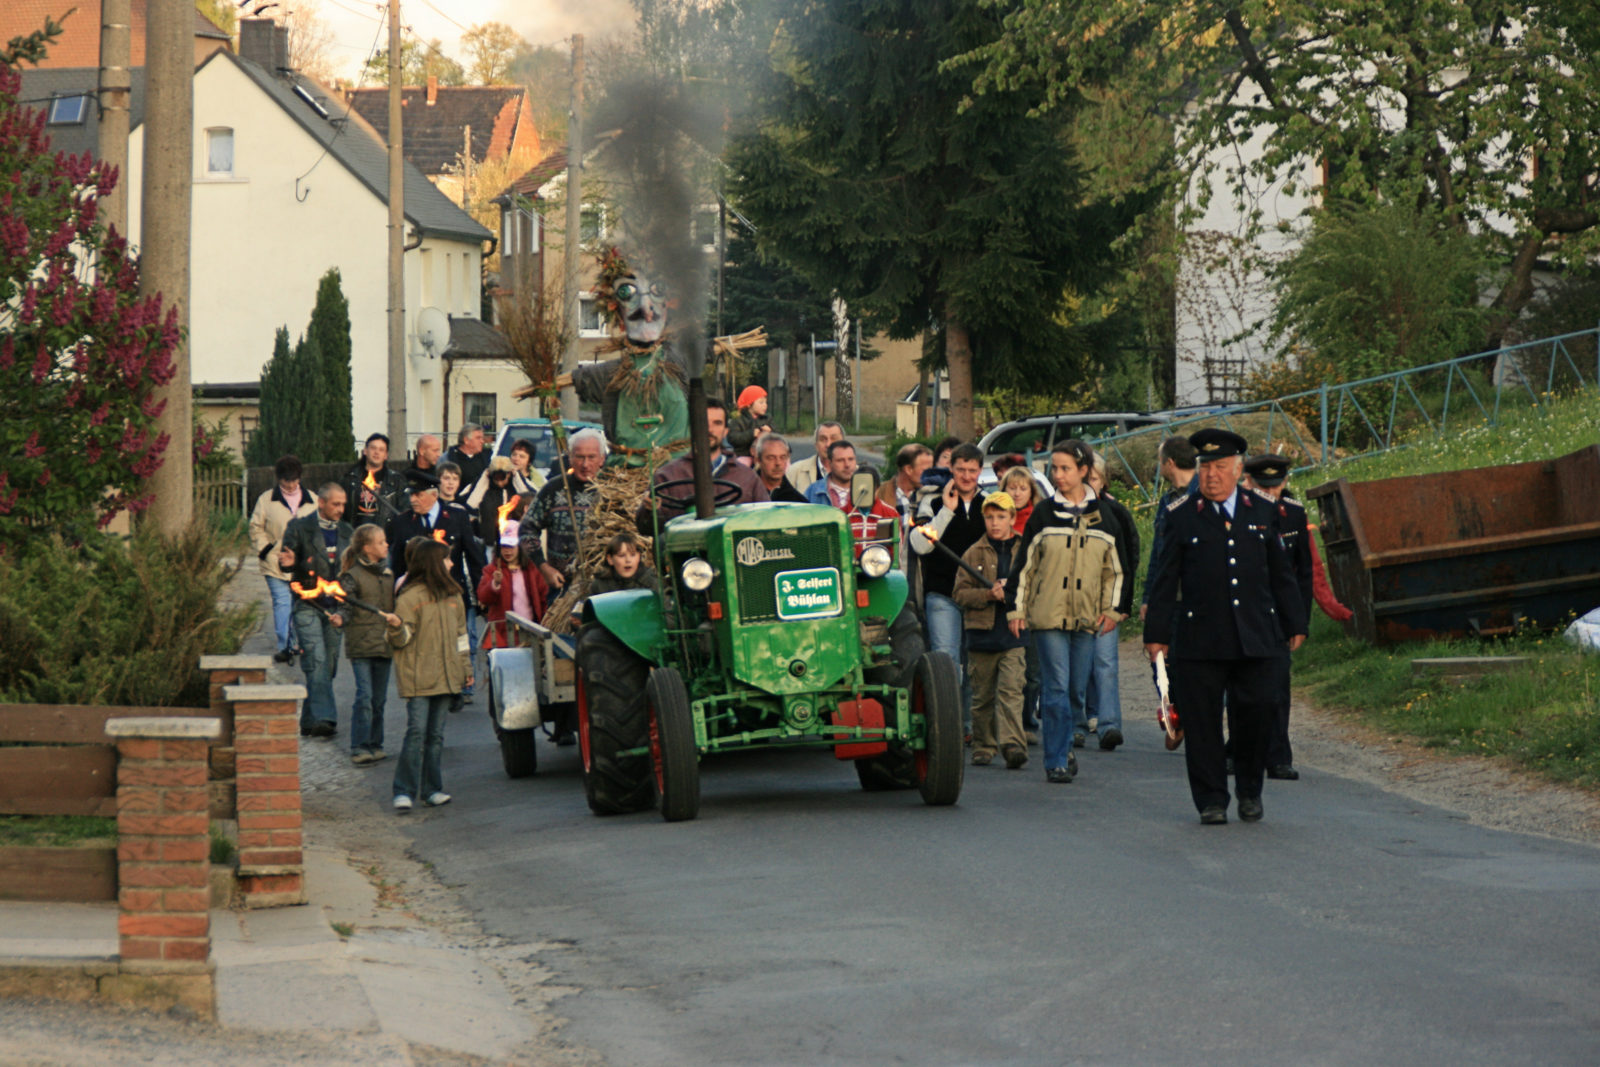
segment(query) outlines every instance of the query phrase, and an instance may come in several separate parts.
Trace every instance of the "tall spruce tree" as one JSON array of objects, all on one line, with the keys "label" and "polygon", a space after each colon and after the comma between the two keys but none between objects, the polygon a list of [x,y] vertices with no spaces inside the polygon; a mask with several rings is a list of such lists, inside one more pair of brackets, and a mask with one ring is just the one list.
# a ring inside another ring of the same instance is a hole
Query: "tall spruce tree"
[{"label": "tall spruce tree", "polygon": [[1065,388],[1084,375],[1103,339],[1104,323],[1075,326],[1069,312],[1076,296],[1097,290],[1113,268],[1112,244],[1136,214],[1137,204],[1092,202],[1069,140],[1070,108],[1034,113],[1043,92],[1028,78],[972,98],[970,70],[946,68],[945,62],[997,39],[1003,32],[1001,8],[974,0],[817,0],[805,20],[786,19],[775,30],[750,129],[735,138],[729,156],[733,197],[757,225],[760,245],[824,290],[836,290],[868,327],[901,339],[929,333],[939,345],[931,362],[947,365],[951,381],[951,429],[961,437],[974,437],[973,385],[1001,386],[1048,380]]},{"label": "tall spruce tree", "polygon": [[297,401],[293,355],[287,328],[281,327],[275,333],[273,354],[263,368],[260,380],[260,403],[258,424],[246,448],[246,461],[249,466],[271,466],[281,455],[298,453],[302,437],[299,421],[303,408]]},{"label": "tall spruce tree", "polygon": [[316,341],[321,356],[317,387],[323,395],[323,416],[317,434],[317,452],[325,461],[332,462],[352,458],[354,451],[350,323],[348,301],[342,292],[340,271],[333,267],[321,278],[307,333],[307,339]]}]

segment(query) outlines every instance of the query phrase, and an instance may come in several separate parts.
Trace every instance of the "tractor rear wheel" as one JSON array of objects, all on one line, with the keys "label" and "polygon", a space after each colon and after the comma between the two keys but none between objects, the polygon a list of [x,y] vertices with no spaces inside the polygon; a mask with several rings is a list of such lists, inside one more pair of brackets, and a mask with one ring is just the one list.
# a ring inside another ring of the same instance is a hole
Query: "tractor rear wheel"
[{"label": "tractor rear wheel", "polygon": [[578,732],[586,797],[591,810],[598,815],[628,813],[648,809],[654,805],[654,784],[649,754],[618,756],[619,752],[648,746],[649,728],[645,694],[650,665],[599,624],[589,624],[580,633],[577,649],[578,677]]},{"label": "tractor rear wheel", "polygon": [[651,670],[646,688],[646,700],[649,712],[649,739],[656,789],[659,794],[661,814],[666,821],[687,821],[697,816],[700,798],[700,784],[693,715],[684,682],[677,669],[666,667]]},{"label": "tractor rear wheel", "polygon": [[[919,617],[913,604],[907,601],[889,629],[889,643],[892,649],[893,663],[867,669],[863,676],[869,684],[894,685],[903,688],[910,687],[917,663],[926,651],[926,642]],[[913,753],[901,742],[891,742],[888,751],[880,755],[854,760],[861,787],[870,792],[916,788]]]},{"label": "tractor rear wheel", "polygon": [[912,714],[923,718],[925,725],[925,744],[914,756],[915,780],[926,805],[949,805],[955,803],[961,791],[965,767],[959,674],[953,661],[945,652],[927,652],[917,663],[911,687]]}]

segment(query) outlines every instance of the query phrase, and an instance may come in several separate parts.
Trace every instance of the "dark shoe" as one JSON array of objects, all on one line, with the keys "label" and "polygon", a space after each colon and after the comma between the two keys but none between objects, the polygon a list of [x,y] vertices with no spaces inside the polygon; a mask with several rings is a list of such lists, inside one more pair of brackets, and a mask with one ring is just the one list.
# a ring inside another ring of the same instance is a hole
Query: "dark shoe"
[{"label": "dark shoe", "polygon": [[1200,814],[1200,820],[1203,825],[1222,825],[1228,822],[1226,808],[1222,806],[1210,806],[1202,810]]},{"label": "dark shoe", "polygon": [[1073,774],[1067,767],[1047,768],[1046,776],[1047,782],[1054,784],[1066,784],[1073,781]]},{"label": "dark shoe", "polygon": [[1027,763],[1028,757],[1025,747],[1015,745],[1008,745],[1003,748],[1002,755],[1007,769],[1014,770],[1019,769]]},{"label": "dark shoe", "polygon": [[331,738],[337,735],[336,723],[332,721],[322,720],[313,723],[310,728],[310,736],[318,738]]},{"label": "dark shoe", "polygon": [[294,655],[293,651],[287,649],[283,649],[274,654],[273,658],[274,662],[285,664],[292,662]]},{"label": "dark shoe", "polygon": [[1115,727],[1110,727],[1100,735],[1099,746],[1102,751],[1112,751],[1124,741],[1124,737],[1119,729]]},{"label": "dark shoe", "polygon": [[971,760],[973,766],[985,766],[990,764],[993,759],[993,753],[985,750],[974,751]]},{"label": "dark shoe", "polygon": [[1295,767],[1290,764],[1268,766],[1266,775],[1269,779],[1297,781],[1300,776]]},{"label": "dark shoe", "polygon": [[303,724],[300,728],[300,736],[303,738],[311,736],[312,732],[310,727]]},{"label": "dark shoe", "polygon": [[1073,736],[1072,748],[1084,748],[1087,741],[1086,734],[1079,732],[1075,732]]},{"label": "dark shoe", "polygon": [[1260,797],[1240,797],[1238,801],[1238,813],[1241,821],[1252,822],[1259,821],[1263,818],[1264,810]]},{"label": "dark shoe", "polygon": [[462,710],[465,702],[463,697],[458,694],[452,697],[447,711],[452,714],[457,713]]},{"label": "dark shoe", "polygon": [[554,737],[554,742],[557,746],[564,747],[569,747],[578,743],[574,733],[569,730],[559,730]]},{"label": "dark shoe", "polygon": [[1039,739],[1035,729],[1028,729],[1024,731],[1028,746],[1035,746],[1039,744]]}]

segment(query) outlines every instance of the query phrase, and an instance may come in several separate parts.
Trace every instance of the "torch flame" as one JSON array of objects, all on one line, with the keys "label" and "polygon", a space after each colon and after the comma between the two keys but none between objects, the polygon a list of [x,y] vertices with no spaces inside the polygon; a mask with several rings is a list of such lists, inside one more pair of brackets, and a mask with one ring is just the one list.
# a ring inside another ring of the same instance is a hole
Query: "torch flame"
[{"label": "torch flame", "polygon": [[378,490],[379,486],[373,471],[369,469],[366,474],[362,484],[367,488],[374,491]]},{"label": "torch flame", "polygon": [[515,508],[519,501],[519,497],[512,495],[502,505],[497,508],[497,533],[503,533],[506,525],[509,513]]},{"label": "torch flame", "polygon": [[432,538],[437,542],[442,543],[446,543],[446,532],[444,529],[436,528],[432,532]]},{"label": "torch flame", "polygon": [[319,577],[315,586],[308,588],[297,582],[291,584],[291,588],[300,598],[310,600],[325,596],[331,596],[337,599],[343,599],[348,595],[338,582],[331,582]]},{"label": "torch flame", "polygon": [[916,527],[920,534],[929,541],[935,543],[939,542],[940,538],[938,533],[933,527],[931,523]]}]

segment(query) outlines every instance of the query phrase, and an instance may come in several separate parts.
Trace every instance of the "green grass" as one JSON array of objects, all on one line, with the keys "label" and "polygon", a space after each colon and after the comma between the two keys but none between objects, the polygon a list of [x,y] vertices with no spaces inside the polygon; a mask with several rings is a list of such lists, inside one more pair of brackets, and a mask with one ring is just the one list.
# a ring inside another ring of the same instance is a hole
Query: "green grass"
[{"label": "green grass", "polygon": [[80,816],[35,816],[11,815],[0,817],[0,846],[37,847],[99,845],[114,844],[117,837],[116,818]]},{"label": "green grass", "polygon": [[[1294,680],[1322,707],[1341,710],[1374,727],[1452,753],[1507,757],[1554,780],[1600,791],[1600,655],[1579,653],[1557,634],[1524,634],[1501,640],[1462,639],[1373,647],[1345,635],[1340,627],[1313,608],[1310,639],[1294,659]],[[1553,458],[1600,441],[1600,396],[1592,391],[1506,412],[1497,426],[1464,420],[1447,435],[1422,434],[1408,447],[1295,475],[1295,484],[1303,490],[1337,476],[1360,481]],[[1532,666],[1461,683],[1411,677],[1412,658],[1499,655],[1530,656]],[[1141,536],[1142,556],[1138,589],[1142,591],[1147,568],[1154,507],[1146,505],[1134,509]]]}]

